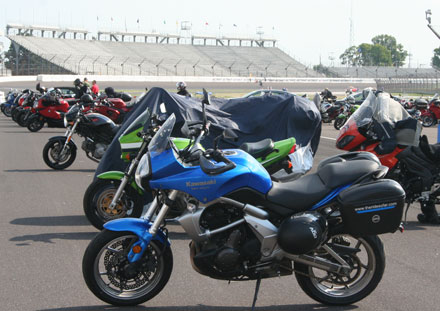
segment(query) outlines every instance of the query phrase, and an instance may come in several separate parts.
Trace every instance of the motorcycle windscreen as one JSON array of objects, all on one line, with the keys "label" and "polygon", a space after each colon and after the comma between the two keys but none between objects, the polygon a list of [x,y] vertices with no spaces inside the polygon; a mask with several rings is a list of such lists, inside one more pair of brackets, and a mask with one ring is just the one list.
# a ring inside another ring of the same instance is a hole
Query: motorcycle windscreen
[{"label": "motorcycle windscreen", "polygon": [[134,143],[140,145],[136,148],[140,148],[141,138],[136,135],[145,127],[149,125],[150,115],[151,117],[151,111],[147,108],[144,112],[139,115],[125,130],[119,138],[119,139],[123,153],[125,148],[126,149],[125,145]]}]

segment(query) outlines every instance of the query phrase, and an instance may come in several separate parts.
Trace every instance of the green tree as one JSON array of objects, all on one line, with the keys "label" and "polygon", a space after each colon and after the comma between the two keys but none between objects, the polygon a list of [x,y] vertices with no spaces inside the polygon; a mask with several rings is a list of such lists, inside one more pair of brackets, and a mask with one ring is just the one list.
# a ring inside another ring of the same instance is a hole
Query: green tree
[{"label": "green tree", "polygon": [[352,46],[344,51],[344,53],[340,55],[340,59],[342,64],[352,66],[360,66],[361,64],[361,55],[359,51],[357,46]]},{"label": "green tree", "polygon": [[341,63],[353,66],[401,66],[403,65],[408,54],[404,49],[402,45],[397,43],[396,39],[392,36],[388,35],[379,35],[372,38],[372,44],[367,43],[363,43],[358,46],[353,46],[345,50],[340,56]]},{"label": "green tree", "polygon": [[435,68],[440,69],[440,47],[435,49],[434,50],[434,56],[432,58],[432,66]]},{"label": "green tree", "polygon": [[403,49],[403,45],[401,44],[397,44],[397,43],[396,39],[392,36],[383,34],[384,35],[379,35],[372,38],[372,42],[376,45],[380,45],[386,48],[391,54],[392,65],[398,67],[403,66],[405,60],[408,55],[407,51]]},{"label": "green tree", "polygon": [[358,48],[361,54],[361,62],[363,66],[388,66],[392,65],[392,61],[391,52],[383,46],[379,44],[371,44],[363,43]]}]

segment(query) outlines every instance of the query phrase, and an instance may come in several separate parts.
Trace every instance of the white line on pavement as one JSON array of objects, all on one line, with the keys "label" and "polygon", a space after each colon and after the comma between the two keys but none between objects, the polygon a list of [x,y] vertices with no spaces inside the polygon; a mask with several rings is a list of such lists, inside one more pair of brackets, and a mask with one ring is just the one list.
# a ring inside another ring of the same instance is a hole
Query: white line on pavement
[{"label": "white line on pavement", "polygon": [[327,137],[323,136],[321,136],[321,138],[331,140],[335,140],[336,142],[336,138]]}]

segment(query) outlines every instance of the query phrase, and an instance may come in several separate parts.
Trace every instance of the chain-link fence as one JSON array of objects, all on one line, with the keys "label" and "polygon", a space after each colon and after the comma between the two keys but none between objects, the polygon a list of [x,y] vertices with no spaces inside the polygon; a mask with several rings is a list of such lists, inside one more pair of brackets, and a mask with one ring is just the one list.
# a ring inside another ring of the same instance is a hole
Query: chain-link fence
[{"label": "chain-link fence", "polygon": [[394,79],[376,79],[377,88],[384,91],[392,93],[409,94],[413,93],[416,94],[427,94],[440,93],[440,79],[436,78],[408,78]]}]

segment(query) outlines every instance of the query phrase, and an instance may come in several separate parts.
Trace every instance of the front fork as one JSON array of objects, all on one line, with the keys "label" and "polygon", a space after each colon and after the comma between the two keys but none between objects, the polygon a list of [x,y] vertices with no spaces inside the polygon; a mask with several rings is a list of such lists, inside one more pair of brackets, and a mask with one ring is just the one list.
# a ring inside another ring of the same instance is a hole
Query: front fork
[{"label": "front fork", "polygon": [[[138,261],[142,256],[151,241],[155,236],[159,229],[160,225],[165,218],[171,203],[174,201],[178,193],[178,190],[173,190],[169,193],[168,198],[164,203],[160,209],[158,214],[151,226],[144,232],[142,236],[139,236],[139,241],[133,244],[127,257],[130,263]],[[149,222],[155,212],[158,206],[157,196],[153,201],[148,210],[144,218],[145,222]]]},{"label": "front fork", "polygon": [[109,207],[110,210],[113,210],[117,205],[119,203],[125,188],[125,187],[129,181],[129,176],[133,176],[133,170],[135,170],[138,165],[139,161],[136,157],[130,164],[129,168],[127,169],[129,170],[124,173],[124,177],[121,180],[120,184],[115,194]]},{"label": "front fork", "polygon": [[65,137],[66,135],[66,139],[64,144],[63,147],[60,152],[60,156],[58,157],[62,158],[66,152],[67,146],[71,140],[73,134],[77,126],[78,122],[74,122],[76,123],[69,129],[69,127],[64,135]]}]

